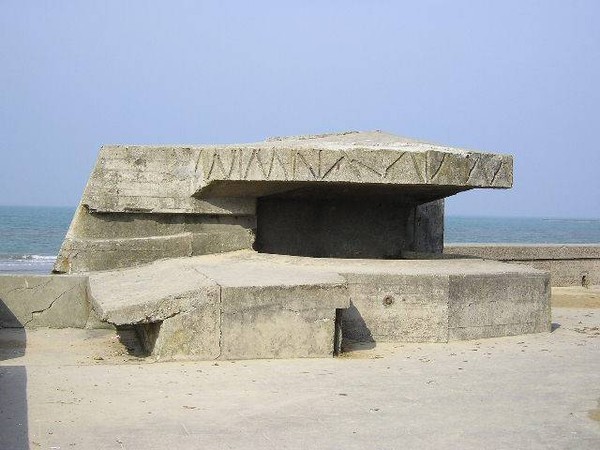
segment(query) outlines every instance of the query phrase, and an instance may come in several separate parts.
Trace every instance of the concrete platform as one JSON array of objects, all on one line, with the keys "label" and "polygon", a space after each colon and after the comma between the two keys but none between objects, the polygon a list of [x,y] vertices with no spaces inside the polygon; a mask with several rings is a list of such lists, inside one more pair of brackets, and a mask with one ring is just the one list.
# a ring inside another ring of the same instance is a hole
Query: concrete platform
[{"label": "concrete platform", "polygon": [[548,274],[526,266],[476,259],[446,258],[440,255],[412,254],[409,259],[393,260],[370,260],[327,258],[282,257],[278,255],[259,255],[260,258],[297,267],[314,267],[339,273],[347,281],[351,307],[342,311],[342,327],[345,345],[355,342],[440,342],[542,332],[550,329],[550,292]]},{"label": "concrete platform", "polygon": [[147,351],[155,357],[163,359],[244,359],[330,356],[342,347],[358,342],[442,342],[549,331],[550,324],[548,274],[525,266],[451,256],[410,253],[410,259],[390,260],[319,258],[269,254],[244,250],[236,252],[160,260],[143,266],[77,275],[0,277],[0,322],[6,326],[95,328],[101,320],[119,327],[135,327],[141,335]]},{"label": "concrete platform", "polygon": [[528,267],[484,260],[451,258],[396,260],[372,260],[298,257],[240,251],[215,255],[170,259],[135,268],[89,274],[90,296],[100,318],[116,325],[137,325],[149,352],[161,358],[241,359],[285,357],[327,356],[337,351],[335,325],[337,315],[343,348],[356,342],[442,342],[548,331],[550,326],[549,287],[547,274]]},{"label": "concrete platform", "polygon": [[398,448],[473,449],[596,449],[600,447],[600,336],[600,302],[593,308],[553,309],[553,333],[441,344],[377,344],[374,348],[351,352],[348,357],[331,359],[265,360],[234,362],[173,362],[149,363],[134,356],[107,330],[39,330],[0,329],[0,435],[3,448],[18,450],[30,448],[177,449],[209,448],[214,449],[304,449],[309,448],[332,449]]}]

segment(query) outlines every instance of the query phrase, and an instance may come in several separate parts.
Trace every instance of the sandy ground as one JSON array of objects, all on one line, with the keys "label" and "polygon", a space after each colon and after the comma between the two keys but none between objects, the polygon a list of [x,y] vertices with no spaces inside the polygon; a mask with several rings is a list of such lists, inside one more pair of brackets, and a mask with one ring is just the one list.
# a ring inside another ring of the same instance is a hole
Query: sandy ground
[{"label": "sandy ground", "polygon": [[600,308],[600,286],[592,286],[588,288],[574,287],[561,287],[552,289],[552,307],[569,308]]},{"label": "sandy ground", "polygon": [[382,449],[415,448],[507,449],[522,448],[599,449],[600,441],[600,287],[587,290],[563,288],[553,290],[553,333],[440,344],[377,345],[374,349],[357,350],[339,358],[329,359],[151,363],[131,355],[110,330],[0,330],[0,449],[205,449],[253,448],[268,449]]}]

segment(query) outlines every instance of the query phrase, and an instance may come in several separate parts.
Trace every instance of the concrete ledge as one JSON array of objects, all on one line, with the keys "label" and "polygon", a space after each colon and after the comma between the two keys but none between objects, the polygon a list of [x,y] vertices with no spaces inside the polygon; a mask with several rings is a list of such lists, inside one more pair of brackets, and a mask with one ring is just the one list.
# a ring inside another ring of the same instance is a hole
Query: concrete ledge
[{"label": "concrete ledge", "polygon": [[600,284],[600,244],[573,245],[555,244],[528,245],[514,244],[449,244],[444,247],[444,254],[458,255],[497,260],[520,264],[525,264],[551,273],[551,286],[570,286],[595,285]]},{"label": "concrete ledge", "polygon": [[119,269],[138,266],[167,258],[187,257],[197,255],[227,252],[251,248],[255,236],[250,230],[240,229],[233,229],[226,231],[187,232],[169,235],[159,236],[101,239],[72,238],[66,237],[54,268],[55,272],[64,273],[76,273]]},{"label": "concrete ledge", "polygon": [[118,325],[130,325],[163,321],[178,314],[192,310],[201,304],[214,304],[219,302],[219,286],[207,277],[182,263],[186,260],[176,259],[157,262],[153,264],[131,269],[90,273],[90,297],[95,309],[102,320]]},{"label": "concrete ledge", "polygon": [[175,235],[136,238],[114,239],[84,239],[66,238],[63,245],[55,266],[55,272],[71,273],[106,270],[128,267],[146,263],[162,258],[190,256],[192,251],[192,233],[182,233]]},{"label": "concrete ledge", "polygon": [[[241,314],[254,309],[267,308],[278,303],[269,301],[264,285],[278,286],[278,295],[285,295],[285,283],[291,280],[290,276],[302,277],[309,268],[315,273],[311,277],[313,283],[322,283],[331,274],[336,274],[346,283],[349,306],[339,302],[333,305],[340,309],[341,327],[345,342],[355,341],[370,342],[443,342],[456,339],[472,339],[518,333],[534,333],[548,331],[550,326],[549,285],[547,273],[521,265],[475,259],[446,258],[437,254],[435,259],[387,260],[313,258],[267,254],[242,251],[191,259],[196,268],[222,285],[222,297],[230,287],[237,291],[236,299],[247,299],[236,303],[225,302],[223,311]],[[310,300],[311,291],[298,295],[303,301],[295,301],[294,310],[301,308],[302,302]],[[314,302],[314,307],[318,308],[319,302]],[[331,286],[326,293],[333,293]],[[280,307],[289,304],[279,302]]]}]

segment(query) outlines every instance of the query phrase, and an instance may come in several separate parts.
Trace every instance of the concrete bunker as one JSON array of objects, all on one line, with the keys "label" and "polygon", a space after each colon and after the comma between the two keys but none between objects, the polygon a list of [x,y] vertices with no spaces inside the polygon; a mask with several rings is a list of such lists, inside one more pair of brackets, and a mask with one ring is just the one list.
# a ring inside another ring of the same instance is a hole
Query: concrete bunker
[{"label": "concrete bunker", "polygon": [[88,278],[87,297],[98,319],[118,327],[136,327],[151,354],[157,358],[235,359],[331,356],[343,344],[382,342],[436,342],[548,331],[550,323],[548,274],[520,265],[443,255],[443,198],[473,188],[508,188],[512,186],[512,156],[470,151],[416,141],[380,132],[350,132],[334,134],[271,139],[264,142],[221,146],[103,146],[55,265],[56,274],[80,274]]}]

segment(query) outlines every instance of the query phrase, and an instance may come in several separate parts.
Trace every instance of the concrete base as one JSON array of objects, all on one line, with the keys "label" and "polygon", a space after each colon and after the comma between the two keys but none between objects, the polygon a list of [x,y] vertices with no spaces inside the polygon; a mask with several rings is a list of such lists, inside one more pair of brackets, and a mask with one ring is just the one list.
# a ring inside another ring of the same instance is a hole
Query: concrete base
[{"label": "concrete base", "polygon": [[412,258],[426,259],[386,260],[315,259],[269,255],[259,256],[279,264],[318,268],[339,273],[347,281],[351,307],[342,311],[341,327],[345,343],[360,342],[440,342],[542,332],[550,330],[550,292],[548,274],[525,266],[473,259],[446,258],[438,256],[413,254]]},{"label": "concrete base", "polygon": [[337,309],[344,347],[356,342],[442,342],[550,331],[549,283],[547,274],[524,266],[471,259],[443,259],[374,260],[311,258],[242,252],[167,260],[136,268],[90,275],[90,290],[96,309],[102,318],[116,325],[138,325],[148,350],[158,358],[234,359],[321,356],[331,355],[335,349],[335,322]]},{"label": "concrete base", "polygon": [[[512,265],[499,262],[429,255],[423,260],[416,253],[406,260],[377,260],[314,258],[264,254],[248,251],[163,260],[135,268],[90,273],[86,276],[0,277],[0,297],[4,311],[0,320],[7,326],[98,327],[97,318],[118,327],[136,327],[148,353],[159,359],[234,359],[320,357],[330,356],[338,350],[358,342],[441,342],[543,332],[550,330],[549,282],[547,273],[521,265]],[[90,312],[88,295],[93,307]]]}]

